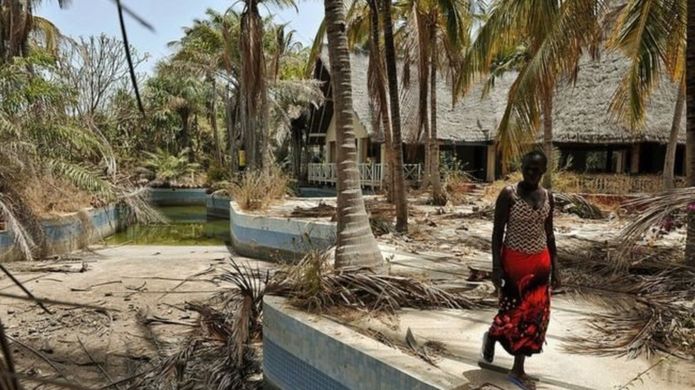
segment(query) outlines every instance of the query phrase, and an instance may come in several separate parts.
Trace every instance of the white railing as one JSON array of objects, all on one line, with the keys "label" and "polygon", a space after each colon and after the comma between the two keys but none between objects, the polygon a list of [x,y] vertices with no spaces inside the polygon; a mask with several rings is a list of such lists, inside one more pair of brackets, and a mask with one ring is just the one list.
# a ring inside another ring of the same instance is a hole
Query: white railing
[{"label": "white railing", "polygon": [[[308,167],[308,182],[318,184],[335,184],[337,180],[337,169],[335,163],[311,163]],[[358,164],[358,169],[360,174],[361,186],[368,187],[376,188],[381,187],[384,176],[383,164]],[[405,164],[404,169],[405,181],[416,183],[421,181],[421,168],[420,164]]]}]

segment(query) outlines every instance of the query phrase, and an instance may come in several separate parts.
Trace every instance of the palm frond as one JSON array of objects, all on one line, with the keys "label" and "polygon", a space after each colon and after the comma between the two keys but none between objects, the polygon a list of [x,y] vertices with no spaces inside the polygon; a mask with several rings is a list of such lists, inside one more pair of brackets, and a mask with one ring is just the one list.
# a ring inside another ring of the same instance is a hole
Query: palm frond
[{"label": "palm frond", "polygon": [[4,194],[0,193],[0,213],[5,221],[15,243],[19,248],[24,257],[28,260],[33,259],[32,251],[35,246],[34,242],[31,236],[24,227],[24,226],[15,215],[11,206],[11,203],[7,201]]},{"label": "palm frond", "polygon": [[634,129],[644,126],[647,103],[652,91],[657,87],[663,74],[662,66],[666,66],[673,81],[677,80],[683,69],[685,40],[686,12],[685,2],[677,0],[631,0],[623,7],[609,42],[609,47],[620,50],[630,61],[630,65],[611,101],[610,110]]},{"label": "palm frond", "polygon": [[[619,245],[619,249],[616,259],[621,259],[637,245],[647,232],[658,226],[663,222],[678,213],[685,213],[695,202],[695,187],[676,189],[656,194],[647,195],[632,201],[628,202],[623,206],[632,209],[638,210],[637,218],[626,226],[620,233],[617,238]],[[619,265],[624,268],[629,265],[623,263]]]},{"label": "palm frond", "polygon": [[32,20],[33,28],[35,32],[40,32],[43,36],[45,45],[44,49],[55,56],[57,56],[60,42],[62,36],[57,26],[47,19],[33,15]]},{"label": "palm frond", "polygon": [[46,162],[46,166],[52,173],[66,178],[78,187],[98,194],[107,198],[114,198],[114,189],[113,184],[104,179],[93,170],[81,165],[64,160],[54,159]]}]

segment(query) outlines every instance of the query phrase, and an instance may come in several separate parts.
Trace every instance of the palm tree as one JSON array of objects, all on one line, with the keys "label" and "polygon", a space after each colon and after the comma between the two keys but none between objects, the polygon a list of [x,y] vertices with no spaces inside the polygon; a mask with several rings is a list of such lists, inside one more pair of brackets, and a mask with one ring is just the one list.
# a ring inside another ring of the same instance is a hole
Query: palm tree
[{"label": "palm tree", "polygon": [[338,147],[337,152],[338,177],[337,184],[337,236],[335,264],[336,268],[357,267],[380,267],[383,263],[383,258],[371,230],[360,186],[360,178],[356,162],[355,137],[352,120],[353,114],[350,62],[345,26],[346,22],[344,6],[342,0],[324,0],[325,16],[333,91],[336,138]]},{"label": "palm tree", "polygon": [[408,228],[408,212],[406,187],[403,169],[403,147],[401,126],[400,107],[398,89],[398,82],[396,64],[397,59],[395,49],[391,5],[391,0],[383,0],[382,19],[384,34],[385,54],[386,70],[388,81],[388,89],[390,101],[390,109],[393,140],[394,168],[392,172],[394,180],[394,197],[396,208],[396,230],[400,232],[406,232]]},{"label": "palm tree", "polygon": [[[260,169],[268,165],[270,161],[269,134],[269,108],[267,92],[267,73],[265,55],[263,49],[264,28],[262,19],[259,12],[259,6],[264,0],[243,0],[244,8],[241,14],[241,33],[239,37],[240,67],[239,85],[241,92],[240,112],[242,132],[246,141],[245,148],[249,169]],[[296,6],[293,0],[265,0],[278,6]]]},{"label": "palm tree", "polygon": [[[57,28],[48,20],[33,15],[34,6],[40,1],[34,0],[27,1],[13,0],[5,0],[0,3],[0,64],[9,62],[10,58],[25,56],[28,54],[29,48],[28,42],[31,33],[38,30],[42,32],[47,49],[52,52],[56,50],[57,46],[57,40],[60,35]],[[58,0],[59,7],[69,6],[70,0]]]},{"label": "palm tree", "polygon": [[[687,111],[687,138],[686,143],[687,153],[687,183],[689,187],[695,187],[695,11],[695,0],[689,0],[687,4],[687,20],[686,71]],[[688,222],[685,255],[687,264],[695,267],[695,204],[691,204],[688,211]]]},{"label": "palm tree", "polygon": [[[507,107],[499,125],[497,139],[503,160],[507,165],[522,154],[524,149],[535,142],[535,136],[542,123],[543,145],[546,154],[552,159],[552,114],[554,93],[560,79],[565,76],[571,79],[575,76],[578,62],[585,49],[595,48],[600,37],[600,16],[603,12],[603,2],[592,0],[579,0],[537,3],[529,1],[499,0],[492,6],[486,23],[480,30],[470,49],[466,53],[456,85],[456,97],[466,93],[472,82],[480,75],[488,73],[493,59],[499,54],[521,45],[526,46],[528,59],[521,67],[519,74],[510,89]],[[546,174],[544,185],[551,187],[552,175]]]},{"label": "palm tree", "polygon": [[[468,44],[472,22],[470,2],[452,1],[413,0],[404,7],[410,10],[407,34],[416,36],[416,43],[408,46],[415,48],[409,58],[418,58],[419,89],[418,130],[417,140],[421,140],[425,135],[426,139],[425,157],[426,161],[426,185],[432,185],[432,200],[434,204],[443,205],[448,201],[441,183],[439,168],[439,145],[437,139],[437,70],[441,69],[449,73],[458,66],[461,49]],[[429,104],[429,123],[428,120],[428,102]]]},{"label": "palm tree", "polygon": [[392,171],[394,166],[393,155],[393,140],[391,126],[391,120],[388,108],[387,85],[381,41],[381,31],[379,15],[381,6],[377,0],[366,0],[366,2],[354,1],[347,14],[348,22],[348,42],[352,50],[358,45],[366,46],[369,54],[367,88],[370,101],[372,121],[372,127],[376,134],[380,131],[384,138],[386,156],[382,164],[384,171],[383,188],[387,195],[387,202],[394,203],[394,187]]},{"label": "palm tree", "polygon": [[647,100],[664,76],[678,85],[678,95],[664,164],[663,183],[665,189],[674,188],[674,172],[677,143],[685,97],[685,81],[684,76],[685,66],[686,20],[687,6],[684,0],[674,0],[654,2],[634,1],[628,2],[617,10],[618,17],[608,44],[609,48],[618,49],[630,60],[630,66],[612,100],[611,109],[632,128],[642,127],[645,121]]}]

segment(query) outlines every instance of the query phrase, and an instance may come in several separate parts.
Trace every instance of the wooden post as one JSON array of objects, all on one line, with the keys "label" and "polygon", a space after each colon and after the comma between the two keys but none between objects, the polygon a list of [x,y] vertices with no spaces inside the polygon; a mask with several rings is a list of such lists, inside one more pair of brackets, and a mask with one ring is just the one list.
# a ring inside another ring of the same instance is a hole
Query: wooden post
[{"label": "wooden post", "polygon": [[627,151],[625,150],[618,150],[617,153],[618,153],[617,158],[615,169],[615,173],[624,173],[626,170],[626,155]]},{"label": "wooden post", "polygon": [[633,174],[638,174],[640,171],[640,144],[634,144],[632,147],[631,152],[630,173]]},{"label": "wooden post", "polygon": [[496,166],[496,146],[494,143],[487,146],[486,167],[486,182],[494,182],[496,178],[496,174],[495,170]]}]

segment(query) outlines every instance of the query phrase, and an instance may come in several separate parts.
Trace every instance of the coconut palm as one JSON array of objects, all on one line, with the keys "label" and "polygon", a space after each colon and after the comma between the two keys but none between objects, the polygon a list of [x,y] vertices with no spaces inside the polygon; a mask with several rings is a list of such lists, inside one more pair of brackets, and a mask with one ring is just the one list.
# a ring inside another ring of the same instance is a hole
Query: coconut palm
[{"label": "coconut palm", "polygon": [[[442,186],[439,168],[439,145],[437,139],[437,97],[436,93],[438,78],[437,73],[439,68],[448,74],[460,63],[460,53],[468,44],[473,21],[470,1],[449,1],[411,0],[404,3],[403,7],[408,10],[408,22],[405,28],[406,34],[415,37],[412,44],[407,45],[414,52],[406,58],[417,58],[419,79],[418,140],[426,139],[425,157],[427,162],[426,183],[432,185],[432,199],[434,204],[442,205],[447,203],[446,195]],[[428,120],[428,102],[429,104],[429,123]]]},{"label": "coconut palm", "polygon": [[388,88],[393,141],[393,151],[394,169],[392,170],[394,185],[394,197],[396,208],[396,230],[400,232],[406,232],[408,228],[408,219],[407,192],[403,169],[403,149],[398,82],[396,65],[397,59],[394,40],[392,8],[391,0],[383,0],[381,13],[385,50],[384,54],[388,84]]},{"label": "coconut palm", "polygon": [[674,187],[674,171],[677,143],[685,97],[685,82],[684,77],[685,63],[686,24],[687,5],[684,0],[666,0],[654,2],[639,0],[630,0],[616,10],[617,19],[608,44],[609,48],[620,50],[630,60],[630,65],[611,102],[611,109],[632,128],[643,127],[645,120],[647,102],[653,90],[659,86],[662,79],[666,79],[678,85],[678,95],[664,164],[663,181],[666,190]]},{"label": "coconut palm", "polygon": [[245,148],[248,163],[250,170],[263,168],[270,160],[268,143],[270,138],[269,133],[269,109],[267,93],[267,75],[265,55],[263,49],[264,28],[262,19],[259,12],[259,5],[267,2],[280,7],[296,6],[293,0],[243,0],[244,9],[241,14],[241,33],[239,37],[240,67],[239,85],[241,92],[240,112],[242,132],[246,140]]},{"label": "coconut palm", "polygon": [[386,192],[388,203],[394,203],[394,187],[392,171],[394,166],[393,155],[393,142],[391,126],[391,120],[388,108],[388,103],[386,77],[381,41],[380,12],[381,7],[378,0],[367,0],[366,2],[354,1],[348,12],[348,40],[351,50],[358,46],[366,46],[369,54],[367,85],[370,102],[372,122],[372,128],[383,136],[386,152],[385,160],[382,164],[384,171],[383,188]]},{"label": "coconut palm", "polygon": [[[553,99],[556,87],[563,77],[571,79],[575,76],[579,59],[587,49],[593,53],[601,35],[601,16],[604,10],[602,0],[527,1],[498,0],[490,9],[487,19],[464,58],[456,85],[457,97],[465,94],[475,79],[489,72],[493,60],[499,54],[521,45],[527,48],[528,61],[523,64],[516,79],[510,88],[507,107],[498,127],[497,138],[503,161],[508,164],[522,154],[525,148],[534,143],[536,134],[542,123],[543,135],[543,146],[546,154],[552,158],[552,121]],[[552,185],[552,177],[547,173],[544,185]]]},{"label": "coconut palm", "polygon": [[[0,64],[8,62],[11,58],[25,56],[29,53],[29,37],[32,32],[37,31],[42,32],[46,48],[54,52],[57,48],[57,41],[60,35],[57,28],[48,20],[33,15],[33,10],[40,1],[34,0],[27,1],[13,0],[8,0],[0,2]],[[69,0],[58,0],[59,7],[66,7],[70,2]]]},{"label": "coconut palm", "polygon": [[383,258],[371,230],[361,190],[359,172],[357,168],[355,138],[352,117],[353,113],[350,62],[347,38],[345,30],[346,20],[344,5],[341,0],[325,0],[325,20],[327,29],[328,45],[333,91],[336,138],[338,147],[337,154],[338,179],[337,184],[337,236],[335,264],[337,268],[354,267],[380,267],[383,263]]}]

